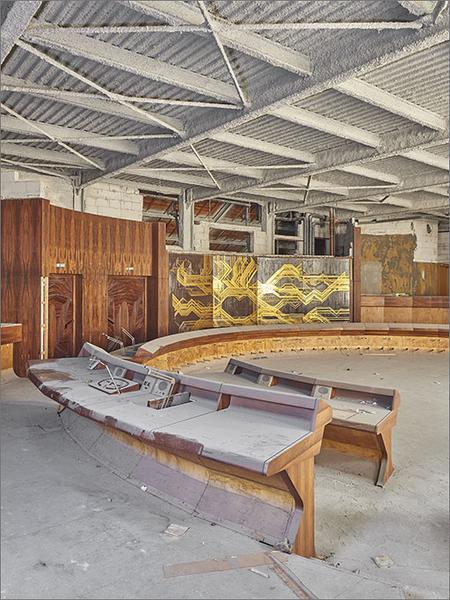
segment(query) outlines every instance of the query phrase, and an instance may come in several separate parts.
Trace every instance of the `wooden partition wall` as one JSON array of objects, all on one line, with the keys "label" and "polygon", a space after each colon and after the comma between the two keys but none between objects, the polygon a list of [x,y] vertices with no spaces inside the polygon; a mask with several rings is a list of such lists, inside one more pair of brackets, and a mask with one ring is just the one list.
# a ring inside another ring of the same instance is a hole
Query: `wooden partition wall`
[{"label": "wooden partition wall", "polygon": [[105,334],[121,338],[126,346],[132,342],[122,333],[124,327],[139,343],[168,333],[168,265],[165,247],[165,225],[161,223],[146,223],[105,217],[59,208],[42,199],[4,200],[2,204],[2,321],[23,323],[23,339],[14,355],[14,367],[17,374],[25,375],[27,360],[48,357],[70,356],[77,353],[83,340],[108,348]]}]

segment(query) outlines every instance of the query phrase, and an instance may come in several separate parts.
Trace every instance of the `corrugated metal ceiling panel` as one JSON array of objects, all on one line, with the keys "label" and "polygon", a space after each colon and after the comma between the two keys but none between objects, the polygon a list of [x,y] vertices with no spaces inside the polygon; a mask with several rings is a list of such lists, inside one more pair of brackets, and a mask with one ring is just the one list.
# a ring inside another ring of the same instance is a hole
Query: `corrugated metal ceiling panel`
[{"label": "corrugated metal ceiling panel", "polygon": [[448,98],[449,62],[448,58],[449,44],[444,43],[403,59],[379,68],[365,75],[362,79],[394,94],[444,116],[448,116],[449,106]]},{"label": "corrugated metal ceiling panel", "polygon": [[354,126],[360,127],[369,131],[380,134],[389,132],[406,125],[411,125],[410,121],[394,114],[333,90],[326,90],[326,91],[299,101],[296,105],[303,108],[322,115],[339,120]]}]

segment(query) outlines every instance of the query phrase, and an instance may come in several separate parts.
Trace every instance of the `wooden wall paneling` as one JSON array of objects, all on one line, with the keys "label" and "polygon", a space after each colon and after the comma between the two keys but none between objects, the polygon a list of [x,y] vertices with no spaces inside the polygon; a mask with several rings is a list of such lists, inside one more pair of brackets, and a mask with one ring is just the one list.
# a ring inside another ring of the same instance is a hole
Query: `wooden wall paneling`
[{"label": "wooden wall paneling", "polygon": [[415,262],[413,272],[413,287],[415,296],[448,296],[448,264],[444,263],[435,263]]},{"label": "wooden wall paneling", "polygon": [[380,323],[384,322],[411,323],[427,323],[444,324],[448,323],[449,309],[449,301],[448,296],[375,296],[363,295],[361,303],[362,319],[363,322],[375,322]]},{"label": "wooden wall paneling", "polygon": [[107,286],[108,276],[106,273],[93,271],[82,275],[82,312],[83,316],[82,327],[82,337],[84,341],[90,342],[101,347],[106,348],[106,339],[102,334],[108,332],[107,311]]},{"label": "wooden wall paneling", "polygon": [[449,296],[449,263],[440,263],[439,268],[439,289],[438,294],[441,296]]},{"label": "wooden wall paneling", "polygon": [[48,358],[57,358],[77,355],[81,346],[81,288],[79,276],[68,274],[50,274],[48,281]]},{"label": "wooden wall paneling", "polygon": [[41,309],[40,286],[42,267],[42,238],[43,216],[42,205],[40,199],[32,199],[16,200],[3,200],[1,204],[2,254],[2,320],[6,322],[21,322],[23,326],[23,338],[14,354],[14,371],[21,376],[26,375],[26,364],[29,359],[38,359],[40,351],[40,314]]},{"label": "wooden wall paneling", "polygon": [[153,223],[152,236],[152,243],[148,254],[153,257],[152,272],[149,280],[147,300],[148,328],[149,340],[167,335],[169,331],[169,259],[166,247],[166,223]]},{"label": "wooden wall paneling", "polygon": [[145,277],[123,276],[110,276],[108,279],[108,335],[122,340],[125,346],[132,344],[129,338],[123,331],[124,327],[135,339],[135,343],[147,341],[147,281]]}]

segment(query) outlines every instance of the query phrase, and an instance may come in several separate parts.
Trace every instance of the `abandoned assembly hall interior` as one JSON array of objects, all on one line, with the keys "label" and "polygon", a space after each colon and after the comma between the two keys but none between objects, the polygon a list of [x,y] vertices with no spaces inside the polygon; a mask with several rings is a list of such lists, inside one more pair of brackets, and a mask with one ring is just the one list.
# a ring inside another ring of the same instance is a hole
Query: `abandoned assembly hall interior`
[{"label": "abandoned assembly hall interior", "polygon": [[448,2],[438,0],[1,0],[1,401],[1,599],[429,599],[449,597],[449,399],[448,384],[449,254],[448,159],[449,125]]}]

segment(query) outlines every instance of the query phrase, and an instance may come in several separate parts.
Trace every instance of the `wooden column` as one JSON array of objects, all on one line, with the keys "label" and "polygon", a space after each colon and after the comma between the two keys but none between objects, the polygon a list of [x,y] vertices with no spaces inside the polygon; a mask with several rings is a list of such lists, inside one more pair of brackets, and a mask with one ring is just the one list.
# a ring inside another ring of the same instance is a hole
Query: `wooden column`
[{"label": "wooden column", "polygon": [[149,337],[152,339],[168,335],[169,315],[168,270],[168,254],[166,248],[166,223],[157,222],[152,224],[152,275],[150,278],[150,288],[148,296],[149,326]]}]

